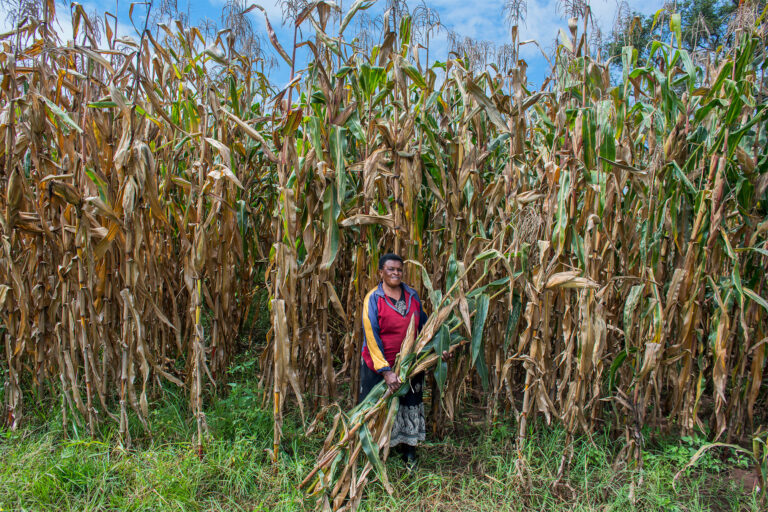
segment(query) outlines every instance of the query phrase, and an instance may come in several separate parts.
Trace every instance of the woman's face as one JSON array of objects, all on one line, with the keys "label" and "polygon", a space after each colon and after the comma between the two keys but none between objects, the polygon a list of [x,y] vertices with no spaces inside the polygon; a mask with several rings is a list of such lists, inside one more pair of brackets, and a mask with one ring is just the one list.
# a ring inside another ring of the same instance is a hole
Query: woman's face
[{"label": "woman's face", "polygon": [[403,265],[401,262],[394,260],[389,260],[384,263],[383,269],[379,270],[379,274],[382,281],[389,287],[399,287],[401,283],[403,270]]}]

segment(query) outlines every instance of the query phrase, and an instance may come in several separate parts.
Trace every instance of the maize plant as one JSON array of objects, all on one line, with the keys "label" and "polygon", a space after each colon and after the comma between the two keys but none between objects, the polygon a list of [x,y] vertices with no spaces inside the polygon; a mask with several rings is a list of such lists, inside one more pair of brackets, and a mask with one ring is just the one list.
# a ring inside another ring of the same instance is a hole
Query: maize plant
[{"label": "maize plant", "polygon": [[[3,423],[15,429],[21,418],[26,393],[60,396],[64,421],[86,426],[91,434],[99,421],[114,420],[125,443],[129,443],[128,416],[135,413],[146,429],[149,397],[167,385],[187,389],[202,441],[206,428],[201,403],[207,382],[214,383],[225,370],[253,292],[255,264],[269,250],[263,234],[270,228],[262,211],[270,209],[270,174],[275,157],[257,131],[266,121],[259,107],[271,89],[256,73],[258,63],[225,47],[220,36],[208,50],[202,48],[200,30],[166,27],[137,41],[117,39],[106,17],[106,43],[99,48],[92,22],[78,5],[73,14],[74,40],[64,46],[42,20],[29,19],[4,38],[2,112],[4,197],[2,275],[3,365],[7,371]],[[216,75],[208,72],[211,62],[220,64]],[[50,1],[46,12],[52,20],[55,4]]]},{"label": "maize plant", "polygon": [[[562,422],[569,433],[590,432],[606,419],[626,436],[625,456],[639,459],[643,425],[681,432],[706,431],[716,438],[745,439],[755,426],[755,406],[764,390],[765,296],[766,219],[765,87],[764,21],[735,33],[735,44],[714,63],[697,60],[680,47],[679,17],[671,16],[672,41],[653,42],[647,63],[638,62],[638,50],[625,46],[620,63],[621,80],[612,80],[610,65],[591,55],[586,30],[573,19],[558,48],[549,87],[533,94],[526,89],[524,65],[504,74],[471,73],[472,63],[458,58],[423,71],[409,43],[410,20],[405,17],[396,33],[393,26],[369,55],[355,55],[335,73],[329,71],[339,52],[342,40],[326,36],[323,23],[314,23],[319,36],[310,44],[315,55],[302,90],[305,125],[296,126],[293,198],[302,197],[303,177],[323,178],[311,206],[323,206],[325,243],[313,262],[307,246],[311,215],[298,203],[282,212],[285,223],[297,222],[296,259],[276,266],[296,269],[299,275],[352,258],[338,268],[359,270],[347,282],[360,283],[361,257],[371,265],[382,247],[393,247],[424,264],[432,281],[442,285],[458,255],[470,256],[489,243],[504,256],[504,271],[490,277],[508,288],[487,305],[491,326],[466,360],[455,365],[440,398],[450,418],[470,368],[477,368],[475,384],[487,386],[489,418],[505,403],[516,412],[521,444],[534,415]],[[331,435],[305,485],[322,494],[321,505],[337,508],[354,503],[372,468],[389,487],[377,452],[387,447],[387,428],[395,409],[382,390],[333,422],[337,444]],[[355,369],[359,356],[359,305],[369,281],[338,315],[357,320],[345,335],[345,368]],[[326,347],[303,344],[295,335],[289,352],[298,356],[294,368],[318,368],[305,376],[321,374]],[[297,331],[317,329],[313,298],[322,308],[334,305],[310,289]],[[427,286],[417,272],[405,280]],[[445,69],[445,78],[438,86],[437,69]],[[360,239],[369,241],[368,251],[360,251]],[[368,463],[357,466],[362,449]],[[447,316],[435,326],[450,325]]]},{"label": "maize plant", "polygon": [[[468,390],[482,388],[488,420],[514,421],[523,444],[536,417],[563,424],[570,436],[608,426],[626,439],[624,456],[640,460],[645,425],[686,434],[698,431],[728,443],[749,439],[765,419],[768,237],[765,15],[749,18],[717,55],[692,54],[681,48],[680,16],[670,15],[670,40],[654,40],[645,53],[626,45],[618,58],[605,62],[590,45],[587,19],[573,19],[559,37],[550,75],[540,90],[530,90],[516,38],[512,64],[480,66],[470,54],[453,55],[444,62],[421,62],[411,16],[385,18],[378,44],[364,50],[347,32],[355,16],[376,2],[357,0],[343,13],[335,3],[320,0],[292,15],[293,46],[280,42],[267,19],[268,39],[291,70],[290,84],[279,90],[268,83],[258,56],[239,54],[225,31],[208,41],[196,27],[160,25],[137,40],[116,39],[107,16],[102,43],[81,7],[73,7],[74,40],[65,44],[40,20],[29,19],[2,39],[0,98],[2,243],[0,271],[4,424],[18,427],[25,403],[44,392],[60,399],[64,421],[77,428],[114,420],[128,443],[130,416],[146,422],[151,395],[173,384],[188,393],[201,448],[206,435],[204,403],[233,354],[256,287],[268,289],[271,325],[260,360],[262,381],[271,392],[275,416],[273,458],[279,455],[283,410],[294,405],[306,417],[358,399],[363,297],[375,284],[378,255],[395,250],[407,260],[405,280],[427,299],[428,325],[400,356],[401,376],[428,369],[433,387],[432,419],[439,425],[453,420]],[[305,485],[330,507],[346,507],[358,500],[371,470],[387,485],[379,451],[387,458],[387,427],[396,403],[380,389],[348,413],[338,412],[332,435]],[[460,354],[447,367],[435,355],[438,346]],[[352,397],[338,396],[338,384],[351,382]],[[309,53],[307,65],[296,63],[297,48]]]}]

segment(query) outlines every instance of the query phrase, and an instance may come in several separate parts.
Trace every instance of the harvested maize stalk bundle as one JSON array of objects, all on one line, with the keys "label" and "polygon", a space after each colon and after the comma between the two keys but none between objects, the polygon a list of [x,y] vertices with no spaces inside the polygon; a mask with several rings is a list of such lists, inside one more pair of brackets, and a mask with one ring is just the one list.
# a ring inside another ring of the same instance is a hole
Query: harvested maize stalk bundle
[{"label": "harvested maize stalk bundle", "polygon": [[[489,273],[489,258],[502,258],[501,254],[491,249],[479,254],[469,265],[460,265],[467,270],[455,277],[452,287],[442,297],[433,303],[434,311],[417,335],[414,321],[410,322],[393,370],[403,384],[394,394],[382,381],[375,385],[366,397],[348,412],[339,411],[336,415],[316,465],[300,484],[312,495],[318,495],[318,509],[356,510],[372,470],[388,493],[392,492],[384,462],[388,458],[391,429],[398,410],[399,398],[408,392],[410,378],[438,366],[435,375],[442,391],[446,378],[439,375],[445,372],[444,356],[471,342],[458,336],[451,336],[452,332],[466,326],[475,352],[482,350],[482,334],[487,315],[488,295],[480,293],[486,290],[487,286],[479,286]],[[486,265],[483,272],[473,285],[468,288],[470,296],[476,290],[477,301],[473,299],[476,309],[470,313],[465,311],[467,319],[476,317],[471,330],[455,313],[466,305],[467,299],[463,291],[466,279],[475,264],[485,261]],[[428,286],[432,298],[435,292]],[[425,275],[425,282],[430,283],[429,277]]]}]

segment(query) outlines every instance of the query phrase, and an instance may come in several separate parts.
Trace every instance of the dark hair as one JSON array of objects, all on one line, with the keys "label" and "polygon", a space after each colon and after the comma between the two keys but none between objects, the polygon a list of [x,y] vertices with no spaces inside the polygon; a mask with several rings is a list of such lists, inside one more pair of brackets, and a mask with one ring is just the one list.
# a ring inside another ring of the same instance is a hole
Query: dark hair
[{"label": "dark hair", "polygon": [[386,262],[391,260],[398,261],[403,265],[403,259],[399,255],[392,253],[386,253],[379,258],[378,267],[379,271],[383,269]]}]

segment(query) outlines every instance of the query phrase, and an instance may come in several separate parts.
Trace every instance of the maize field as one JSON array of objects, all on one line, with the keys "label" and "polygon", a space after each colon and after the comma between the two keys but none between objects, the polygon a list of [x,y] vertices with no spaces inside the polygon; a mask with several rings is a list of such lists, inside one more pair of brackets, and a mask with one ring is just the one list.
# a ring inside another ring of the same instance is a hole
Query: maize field
[{"label": "maize field", "polygon": [[[645,426],[685,435],[697,431],[724,442],[751,441],[765,423],[768,326],[768,171],[766,13],[743,1],[746,19],[716,55],[682,49],[678,15],[667,16],[672,38],[652,41],[647,58],[630,45],[609,62],[591,45],[588,8],[560,34],[549,77],[538,91],[530,91],[514,28],[509,63],[484,65],[467,53],[454,53],[444,62],[421,63],[414,19],[406,15],[383,27],[378,45],[361,45],[351,34],[352,20],[376,2],[357,0],[344,11],[331,1],[313,1],[289,19],[295,42],[279,41],[268,22],[270,42],[291,70],[291,82],[281,90],[269,83],[261,56],[239,53],[227,30],[210,36],[181,22],[150,27],[139,40],[115,37],[115,17],[94,20],[73,3],[73,40],[63,41],[51,27],[56,3],[46,0],[41,20],[29,17],[0,39],[0,190],[0,376],[4,382],[2,425],[16,429],[35,400],[53,396],[66,423],[94,434],[99,424],[114,423],[124,444],[131,444],[129,422],[134,417],[146,428],[151,399],[171,386],[187,393],[202,453],[207,433],[203,401],[218,391],[252,309],[265,306],[254,298],[267,293],[271,325],[260,360],[260,375],[274,408],[274,454],[277,458],[284,411],[296,407],[307,424],[340,404],[356,403],[360,363],[363,297],[377,282],[378,255],[396,251],[406,260],[404,281],[419,291],[430,319],[419,336],[410,331],[398,364],[403,376],[426,369],[433,387],[431,421],[438,425],[455,419],[467,397],[479,397],[489,421],[514,421],[523,444],[535,417],[562,424],[572,436],[606,428],[625,438],[625,458],[638,459]],[[352,411],[338,413],[317,467],[304,484],[336,509],[359,500],[370,470],[387,480],[380,461],[393,411],[382,390]],[[435,355],[445,349],[459,355],[448,365]],[[307,65],[297,63],[296,48],[310,55]]]}]

